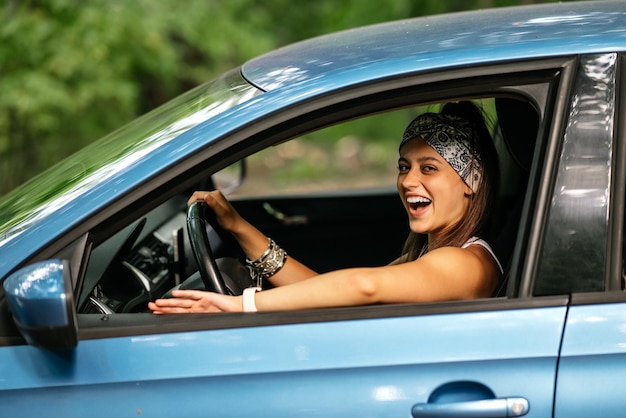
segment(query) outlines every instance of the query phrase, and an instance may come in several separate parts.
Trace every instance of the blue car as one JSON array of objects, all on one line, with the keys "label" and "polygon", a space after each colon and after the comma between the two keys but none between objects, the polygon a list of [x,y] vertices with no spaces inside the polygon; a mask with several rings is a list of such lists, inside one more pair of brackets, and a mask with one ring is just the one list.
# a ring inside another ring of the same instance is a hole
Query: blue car
[{"label": "blue car", "polygon": [[[624,290],[624,241],[626,201],[626,2],[593,1],[494,9],[397,21],[318,37],[267,53],[183,95],[81,151],[0,199],[0,416],[111,417],[246,417],[622,417],[626,408],[626,297]],[[397,147],[404,128],[414,115],[448,101],[476,101],[490,117],[502,171],[497,236],[491,243],[506,271],[502,285],[490,299],[257,313],[153,315],[146,304],[180,287],[236,294],[250,284],[238,249],[201,207],[186,208],[192,191],[220,188],[243,216],[301,261],[320,272],[351,266],[383,265],[398,257],[408,230],[407,217],[394,185]]]}]

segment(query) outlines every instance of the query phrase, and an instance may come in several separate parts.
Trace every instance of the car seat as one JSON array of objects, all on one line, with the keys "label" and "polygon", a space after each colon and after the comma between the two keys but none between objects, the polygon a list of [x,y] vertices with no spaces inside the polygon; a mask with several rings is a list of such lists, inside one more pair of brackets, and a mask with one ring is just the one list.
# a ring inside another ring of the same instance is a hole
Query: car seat
[{"label": "car seat", "polygon": [[532,162],[537,141],[540,118],[538,112],[530,102],[506,97],[495,98],[496,115],[498,119],[494,142],[500,158],[501,183],[499,208],[497,212],[496,226],[493,244],[494,250],[504,269],[504,276],[493,296],[499,297],[506,294],[511,266],[512,256],[517,240],[521,217]]}]

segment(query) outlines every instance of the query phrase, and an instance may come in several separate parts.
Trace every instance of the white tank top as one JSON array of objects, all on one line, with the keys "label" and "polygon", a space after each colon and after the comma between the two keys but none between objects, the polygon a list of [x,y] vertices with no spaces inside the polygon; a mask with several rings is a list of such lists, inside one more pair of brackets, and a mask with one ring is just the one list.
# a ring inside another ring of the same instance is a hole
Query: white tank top
[{"label": "white tank top", "polygon": [[498,259],[493,251],[487,242],[477,237],[472,237],[463,244],[461,248],[466,248],[472,245],[479,245],[485,248],[492,256],[496,262],[502,274],[504,273],[503,269]]}]

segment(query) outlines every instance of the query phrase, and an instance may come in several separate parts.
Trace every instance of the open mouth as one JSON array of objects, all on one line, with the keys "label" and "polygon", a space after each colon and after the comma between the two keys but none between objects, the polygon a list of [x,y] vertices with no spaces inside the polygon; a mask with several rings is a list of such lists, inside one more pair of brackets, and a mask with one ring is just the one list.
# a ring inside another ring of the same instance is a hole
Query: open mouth
[{"label": "open mouth", "polygon": [[407,198],[407,202],[411,210],[415,211],[421,208],[423,208],[431,204],[432,203],[431,199],[419,196],[412,196]]}]

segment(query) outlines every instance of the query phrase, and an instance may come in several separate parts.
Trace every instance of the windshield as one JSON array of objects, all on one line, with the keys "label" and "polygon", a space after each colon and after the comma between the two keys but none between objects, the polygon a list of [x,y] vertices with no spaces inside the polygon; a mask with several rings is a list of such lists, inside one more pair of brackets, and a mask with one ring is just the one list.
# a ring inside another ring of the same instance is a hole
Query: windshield
[{"label": "windshield", "polygon": [[54,211],[91,188],[98,183],[138,161],[155,149],[197,125],[257,95],[261,91],[247,84],[237,68],[221,77],[197,87],[143,116],[128,125],[93,143],[14,190],[0,199],[0,246],[37,220]]}]

